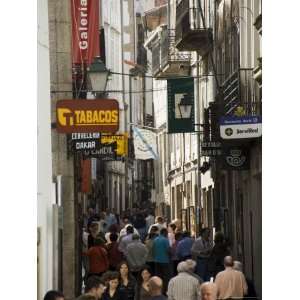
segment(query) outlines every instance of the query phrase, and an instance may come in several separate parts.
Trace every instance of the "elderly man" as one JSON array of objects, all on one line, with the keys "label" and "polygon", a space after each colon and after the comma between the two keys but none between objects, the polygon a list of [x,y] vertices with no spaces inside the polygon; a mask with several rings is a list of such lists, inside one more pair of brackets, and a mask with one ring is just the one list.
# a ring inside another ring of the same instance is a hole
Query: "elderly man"
[{"label": "elderly man", "polygon": [[217,286],[217,296],[219,299],[238,298],[243,298],[247,293],[248,288],[245,277],[242,272],[233,269],[234,264],[232,256],[226,256],[224,259],[224,264],[225,270],[218,273],[216,277],[215,282]]},{"label": "elderly man", "polygon": [[197,300],[198,298],[198,291],[199,281],[189,273],[189,268],[186,262],[180,262],[177,267],[178,275],[171,279],[168,286],[168,290],[167,292],[168,296],[168,300]]},{"label": "elderly man", "polygon": [[154,276],[152,277],[151,277],[148,283],[150,295],[151,295],[151,300],[167,300],[167,299],[163,294],[162,296],[163,283],[162,279],[160,277]]},{"label": "elderly man", "polygon": [[[245,276],[248,288],[248,291],[246,295],[244,296],[249,297],[257,297],[257,294],[255,290],[255,287],[252,280],[249,279]],[[234,261],[234,264],[233,269],[238,271],[243,272],[243,264],[239,261]]]},{"label": "elderly man", "polygon": [[200,290],[201,300],[216,300],[217,298],[217,287],[215,283],[209,282],[205,282],[200,286]]},{"label": "elderly man", "polygon": [[198,280],[199,284],[202,284],[203,283],[203,279],[195,273],[196,263],[195,261],[191,259],[187,259],[185,262],[187,267],[187,272],[192,276]]}]

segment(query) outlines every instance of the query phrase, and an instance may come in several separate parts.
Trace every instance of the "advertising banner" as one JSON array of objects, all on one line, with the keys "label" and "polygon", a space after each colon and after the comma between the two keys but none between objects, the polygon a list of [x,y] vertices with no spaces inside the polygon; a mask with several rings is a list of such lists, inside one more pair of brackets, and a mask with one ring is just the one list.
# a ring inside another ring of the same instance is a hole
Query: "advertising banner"
[{"label": "advertising banner", "polygon": [[101,143],[104,144],[110,144],[116,142],[117,146],[117,155],[120,156],[127,156],[128,154],[128,134],[126,133],[122,134],[118,134],[114,135],[103,134],[101,137]]},{"label": "advertising banner", "polygon": [[[171,79],[167,80],[168,98],[168,133],[175,133],[194,132],[194,78],[181,78],[179,79]],[[182,105],[183,103],[187,104],[185,111]]]},{"label": "advertising banner", "polygon": [[115,133],[119,128],[119,105],[117,100],[111,99],[99,99],[91,100],[80,99],[76,100],[59,100],[56,105],[57,125],[57,131],[60,133],[87,133],[91,132],[110,133]]},{"label": "advertising banner", "polygon": [[242,139],[257,138],[262,135],[262,121],[260,116],[245,116],[241,117],[231,116],[225,116],[220,119],[220,134],[222,139]]},{"label": "advertising banner", "polygon": [[99,56],[100,51],[99,34],[99,0],[71,0],[72,31],[72,60],[73,64],[90,64],[95,56]]}]

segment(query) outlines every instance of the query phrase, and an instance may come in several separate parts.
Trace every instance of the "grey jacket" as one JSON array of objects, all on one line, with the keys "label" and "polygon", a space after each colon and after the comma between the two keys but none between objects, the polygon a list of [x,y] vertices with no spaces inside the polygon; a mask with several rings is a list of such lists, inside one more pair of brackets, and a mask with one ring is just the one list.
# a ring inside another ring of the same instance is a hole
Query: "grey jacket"
[{"label": "grey jacket", "polygon": [[126,258],[130,267],[132,271],[139,271],[141,268],[146,262],[147,257],[148,253],[147,247],[140,241],[134,240],[127,246],[126,253]]}]

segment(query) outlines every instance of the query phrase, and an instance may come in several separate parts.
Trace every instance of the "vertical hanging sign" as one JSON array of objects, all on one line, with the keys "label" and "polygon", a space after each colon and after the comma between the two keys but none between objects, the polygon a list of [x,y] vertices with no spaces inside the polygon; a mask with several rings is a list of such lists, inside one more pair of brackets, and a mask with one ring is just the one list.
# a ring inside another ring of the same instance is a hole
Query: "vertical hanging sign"
[{"label": "vertical hanging sign", "polygon": [[178,79],[167,79],[168,101],[168,133],[175,133],[194,132],[194,82],[193,78],[182,78]]},{"label": "vertical hanging sign", "polygon": [[100,49],[99,40],[99,0],[71,0],[72,29],[72,60],[73,64],[90,64],[95,56],[99,56]]}]

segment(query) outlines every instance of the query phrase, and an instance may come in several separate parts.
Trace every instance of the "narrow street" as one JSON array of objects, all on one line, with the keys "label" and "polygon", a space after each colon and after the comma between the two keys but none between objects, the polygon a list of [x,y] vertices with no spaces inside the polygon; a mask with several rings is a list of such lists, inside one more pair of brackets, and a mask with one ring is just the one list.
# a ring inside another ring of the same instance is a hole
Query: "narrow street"
[{"label": "narrow street", "polygon": [[38,96],[38,234],[37,255],[38,300],[82,300],[86,299],[145,300],[160,299],[179,300],[262,299],[262,73],[262,4],[260,0],[38,0],[38,62],[40,77]]}]

